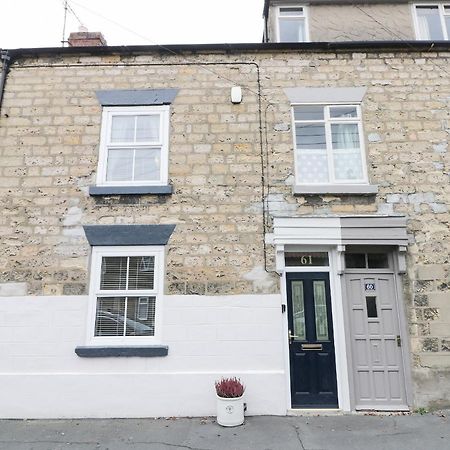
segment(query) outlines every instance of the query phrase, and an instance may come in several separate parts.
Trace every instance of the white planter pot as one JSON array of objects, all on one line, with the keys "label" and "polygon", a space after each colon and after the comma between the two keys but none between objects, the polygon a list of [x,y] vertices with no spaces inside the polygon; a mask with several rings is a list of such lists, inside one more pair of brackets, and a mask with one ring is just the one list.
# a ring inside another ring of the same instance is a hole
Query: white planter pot
[{"label": "white planter pot", "polygon": [[226,427],[230,427],[242,425],[244,422],[244,405],[243,396],[236,398],[224,398],[217,396],[217,423],[222,426]]}]

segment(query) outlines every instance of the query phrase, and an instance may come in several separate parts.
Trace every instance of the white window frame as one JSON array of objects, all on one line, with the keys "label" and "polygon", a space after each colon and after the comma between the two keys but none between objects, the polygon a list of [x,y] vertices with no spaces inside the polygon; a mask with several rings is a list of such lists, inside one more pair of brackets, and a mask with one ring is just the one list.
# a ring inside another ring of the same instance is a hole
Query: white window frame
[{"label": "white window frame", "polygon": [[445,17],[448,16],[450,17],[450,9],[448,13],[445,12],[445,6],[450,7],[450,3],[442,2],[443,3],[431,2],[429,3],[414,3],[411,5],[412,11],[413,20],[415,32],[416,40],[428,40],[421,37],[420,34],[420,30],[416,7],[430,7],[437,6],[439,13],[441,26],[444,36],[444,40],[450,40],[450,31],[448,31],[445,21]]},{"label": "white window frame", "polygon": [[[88,316],[87,338],[86,340],[88,345],[96,346],[115,345],[123,345],[150,344],[161,343],[162,329],[162,309],[164,286],[164,266],[165,246],[99,246],[92,248],[91,261]],[[155,326],[154,336],[122,336],[118,337],[100,336],[95,336],[95,327],[97,303],[97,297],[109,297],[123,296],[144,297],[156,297],[155,304]],[[135,256],[155,256],[154,285],[152,290],[101,290],[100,287],[102,260],[103,257],[131,257]]]},{"label": "white window frame", "polygon": [[[168,156],[169,134],[169,114],[170,108],[167,104],[162,106],[112,107],[104,107],[102,114],[101,132],[97,178],[97,186],[160,186],[168,184]],[[160,179],[151,181],[107,181],[107,165],[108,149],[118,147],[119,148],[135,147],[152,148],[161,148],[161,156]],[[143,143],[134,144],[126,143],[110,143],[109,138],[111,131],[112,117],[119,115],[121,116],[126,115],[159,115],[160,119],[160,138],[159,142]]]},{"label": "white window frame", "polygon": [[[362,118],[361,105],[354,103],[337,103],[296,103],[291,105],[292,132],[294,147],[294,162],[295,184],[298,186],[324,186],[369,185],[368,177],[365,138],[362,122]],[[325,127],[326,145],[326,150],[328,167],[329,179],[328,183],[324,182],[319,182],[315,183],[302,181],[299,177],[299,172],[297,158],[296,123],[324,123]],[[332,143],[331,124],[338,124],[340,123],[356,123],[358,126],[362,171],[363,178],[359,179],[342,179],[336,180],[335,178]],[[297,106],[320,106],[324,107],[324,120],[295,120],[294,109]],[[330,107],[355,107],[357,112],[357,118],[330,118]]]},{"label": "white window frame", "polygon": [[[276,14],[275,28],[276,32],[276,42],[282,42],[280,39],[280,19],[282,18],[287,19],[285,18],[298,19],[304,19],[305,23],[305,40],[300,42],[310,42],[309,21],[309,14],[308,7],[303,4],[298,5],[296,4],[287,4],[283,5],[280,5],[275,8]],[[280,11],[286,8],[303,8],[303,14],[288,16],[281,16]]]}]

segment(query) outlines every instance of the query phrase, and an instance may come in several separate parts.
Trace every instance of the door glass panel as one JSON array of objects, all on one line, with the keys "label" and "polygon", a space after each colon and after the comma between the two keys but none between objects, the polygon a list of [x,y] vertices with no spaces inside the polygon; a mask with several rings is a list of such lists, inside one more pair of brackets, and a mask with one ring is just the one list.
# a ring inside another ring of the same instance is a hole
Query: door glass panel
[{"label": "door glass panel", "polygon": [[315,313],[316,335],[317,341],[324,341],[329,340],[328,331],[327,309],[326,302],[326,298],[325,281],[314,281],[313,284],[314,297]]},{"label": "door glass panel", "polygon": [[389,268],[388,255],[385,253],[368,253],[368,268],[370,269],[385,268]]},{"label": "door glass panel", "polygon": [[378,317],[377,310],[376,301],[376,297],[374,296],[367,296],[366,299],[367,312],[368,318],[376,318]]},{"label": "door glass panel", "polygon": [[293,266],[329,266],[328,253],[326,252],[290,252],[285,254],[285,265],[290,267]]},{"label": "door glass panel", "polygon": [[346,268],[352,269],[353,268],[366,268],[366,264],[365,255],[364,253],[347,253],[346,252],[345,257]]},{"label": "door glass panel", "polygon": [[297,336],[296,340],[306,340],[305,318],[304,301],[304,296],[303,281],[292,281],[292,295],[293,317],[293,321],[294,335]]},{"label": "door glass panel", "polygon": [[346,268],[353,269],[366,268],[370,269],[374,269],[389,268],[389,259],[387,253],[346,253],[345,258]]}]

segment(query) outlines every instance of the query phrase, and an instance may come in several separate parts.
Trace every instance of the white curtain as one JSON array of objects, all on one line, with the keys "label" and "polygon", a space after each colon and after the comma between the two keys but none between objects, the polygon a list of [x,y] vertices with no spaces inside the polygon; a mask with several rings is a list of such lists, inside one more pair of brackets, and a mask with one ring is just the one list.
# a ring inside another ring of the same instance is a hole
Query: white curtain
[{"label": "white curtain", "polygon": [[159,140],[160,115],[146,115],[144,116],[137,116],[136,129],[136,142],[154,142]]},{"label": "white curtain", "polygon": [[432,6],[428,7],[419,7],[416,9],[417,15],[417,19],[420,39],[427,40],[440,40],[444,39],[444,37],[439,9],[437,6]]},{"label": "white curtain", "polygon": [[107,166],[107,175],[106,177],[107,181],[131,181],[133,177],[133,171],[134,149],[111,149],[108,151]]},{"label": "white curtain", "polygon": [[419,31],[419,37],[424,40],[431,40],[431,36],[429,23],[426,15],[422,15],[418,12],[417,16]]},{"label": "white curtain", "polygon": [[135,116],[112,116],[111,133],[111,142],[134,142],[135,126]]},{"label": "white curtain", "polygon": [[300,19],[299,21],[298,19],[298,37],[297,42],[304,42],[305,40],[305,21],[304,19]]},{"label": "white curtain", "polygon": [[336,140],[336,149],[358,149],[360,145],[359,144],[359,136],[358,132],[357,125],[351,124],[337,124],[333,126],[335,132]]}]

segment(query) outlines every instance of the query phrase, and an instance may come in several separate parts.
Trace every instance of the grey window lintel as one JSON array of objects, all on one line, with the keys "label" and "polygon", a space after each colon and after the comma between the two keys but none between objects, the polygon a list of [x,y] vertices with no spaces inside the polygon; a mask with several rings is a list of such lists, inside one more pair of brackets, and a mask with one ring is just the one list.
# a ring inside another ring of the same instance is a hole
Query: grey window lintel
[{"label": "grey window lintel", "polygon": [[316,185],[313,184],[309,185],[294,185],[293,190],[294,195],[304,195],[327,194],[356,195],[374,195],[378,193],[378,185],[354,184],[330,185]]},{"label": "grey window lintel", "polygon": [[149,106],[168,105],[173,103],[179,89],[171,88],[169,89],[152,89],[130,90],[108,90],[96,91],[96,95],[99,102],[102,106]]},{"label": "grey window lintel", "polygon": [[166,245],[170,238],[175,228],[175,224],[154,224],[152,225],[85,225],[83,226],[87,240],[91,246],[122,246],[145,245]]},{"label": "grey window lintel", "polygon": [[295,87],[291,88],[285,88],[284,91],[288,98],[291,104],[302,103],[322,103],[330,105],[337,103],[361,103],[367,90],[367,87]]},{"label": "grey window lintel", "polygon": [[160,345],[155,345],[151,346],[106,346],[102,347],[96,346],[79,346],[75,348],[75,353],[80,357],[93,358],[116,357],[162,357],[168,355],[168,346]]},{"label": "grey window lintel", "polygon": [[94,196],[119,195],[143,195],[147,194],[160,195],[171,195],[173,191],[172,185],[162,185],[160,186],[89,186],[89,195]]}]

